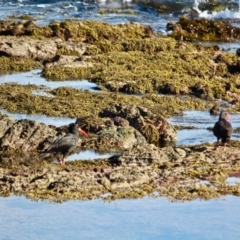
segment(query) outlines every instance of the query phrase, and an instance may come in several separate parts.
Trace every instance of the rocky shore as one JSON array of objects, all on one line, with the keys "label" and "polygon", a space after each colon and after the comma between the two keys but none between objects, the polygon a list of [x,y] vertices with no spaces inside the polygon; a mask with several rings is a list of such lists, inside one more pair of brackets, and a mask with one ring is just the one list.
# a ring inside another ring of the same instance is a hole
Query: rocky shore
[{"label": "rocky shore", "polygon": [[[102,198],[106,200],[121,198],[136,198],[148,195],[169,197],[173,200],[190,200],[198,198],[209,199],[225,194],[239,195],[239,184],[229,184],[226,179],[230,176],[239,176],[240,164],[239,141],[233,141],[226,151],[213,151],[213,144],[175,147],[174,143],[177,139],[177,129],[167,121],[168,117],[180,114],[186,109],[209,110],[214,106],[227,107],[230,112],[239,111],[239,54],[226,52],[217,46],[206,47],[169,36],[160,36],[148,26],[129,24],[112,26],[105,23],[90,21],[75,22],[75,21],[56,22],[44,27],[36,26],[32,20],[19,22],[0,21],[0,70],[2,74],[17,71],[26,71],[34,69],[41,69],[41,75],[51,81],[88,79],[97,84],[100,92],[81,91],[67,86],[54,89],[32,84],[24,85],[9,83],[0,85],[0,106],[11,112],[18,112],[30,114],[45,114],[51,116],[67,116],[80,121],[81,126],[90,136],[79,139],[76,151],[88,150],[117,153],[112,157],[105,159],[74,161],[68,162],[63,166],[54,163],[52,158],[42,160],[38,156],[55,138],[66,133],[67,126],[58,127],[28,120],[15,120],[8,115],[0,114],[0,195],[7,196],[14,194],[24,195],[33,200],[44,199],[57,202],[73,199],[87,199]],[[47,95],[35,94],[44,91]],[[176,26],[170,26],[176,31]],[[128,95],[129,93],[142,95]],[[81,121],[84,116],[89,116]]]}]

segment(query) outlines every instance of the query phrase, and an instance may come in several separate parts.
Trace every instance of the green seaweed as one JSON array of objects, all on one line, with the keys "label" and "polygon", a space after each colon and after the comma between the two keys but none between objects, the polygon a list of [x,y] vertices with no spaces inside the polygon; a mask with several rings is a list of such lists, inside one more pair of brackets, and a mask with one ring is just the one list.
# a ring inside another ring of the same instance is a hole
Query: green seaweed
[{"label": "green seaweed", "polygon": [[1,56],[0,59],[0,72],[2,73],[11,72],[24,71],[28,71],[34,69],[42,68],[42,64],[39,62],[35,60],[30,59],[26,59],[15,57],[9,57]]},{"label": "green seaweed", "polygon": [[[52,90],[44,89],[55,97],[36,95],[31,91],[43,90],[42,88],[35,85],[22,85],[13,83],[9,84],[0,85],[0,91],[1,95],[0,100],[0,105],[5,109],[11,112],[17,112],[31,114],[45,114],[51,116],[67,116],[73,118],[81,116],[87,116],[89,115],[97,117],[102,110],[113,103],[125,104],[134,103],[143,107],[145,107],[151,111],[156,115],[162,114],[165,117],[169,117],[187,109],[194,109],[203,110],[212,105],[211,103],[192,97],[179,98],[162,96],[155,94],[144,95],[144,97],[130,96],[118,93],[107,93],[101,92],[97,93],[86,91],[84,91],[68,87],[62,87]],[[158,109],[160,105],[162,109]]]}]

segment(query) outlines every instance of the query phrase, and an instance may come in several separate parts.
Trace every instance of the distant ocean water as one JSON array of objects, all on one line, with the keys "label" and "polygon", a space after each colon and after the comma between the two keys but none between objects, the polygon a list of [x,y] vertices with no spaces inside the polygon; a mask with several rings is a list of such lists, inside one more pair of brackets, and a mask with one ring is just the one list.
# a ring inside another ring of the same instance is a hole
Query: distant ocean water
[{"label": "distant ocean water", "polygon": [[[132,22],[149,25],[157,32],[164,33],[166,29],[166,25],[169,21],[176,22],[181,14],[181,11],[175,12],[174,7],[170,13],[165,14],[161,14],[147,6],[141,3],[135,4],[130,0],[68,0],[70,1],[62,0],[14,0],[10,1],[6,0],[0,0],[0,20],[4,19],[10,16],[14,16],[29,15],[34,17],[37,24],[46,25],[53,21],[61,21],[65,19],[71,19],[84,20],[89,19],[107,22],[113,24]],[[212,13],[206,12],[208,11],[202,12],[197,8],[201,0],[189,0],[173,1],[165,0],[165,2],[170,2],[176,3],[180,2],[184,3],[186,7],[182,11],[182,15],[193,9],[198,10],[200,17],[213,18],[228,18],[240,19],[239,11],[234,12],[227,9],[226,10]],[[114,9],[118,8],[122,9],[126,5],[131,8],[131,10],[136,14],[124,14],[124,11],[120,14],[113,13],[103,14],[98,13],[100,9]],[[147,0],[154,2],[164,2],[160,0]]]}]

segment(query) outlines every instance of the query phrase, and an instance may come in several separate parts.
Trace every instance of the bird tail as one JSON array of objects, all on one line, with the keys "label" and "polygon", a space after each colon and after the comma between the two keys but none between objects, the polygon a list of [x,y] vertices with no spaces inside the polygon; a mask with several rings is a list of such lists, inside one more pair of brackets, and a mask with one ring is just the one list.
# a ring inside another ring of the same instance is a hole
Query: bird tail
[{"label": "bird tail", "polygon": [[39,156],[41,158],[45,158],[49,156],[50,154],[46,152],[42,152],[44,153],[40,153]]}]

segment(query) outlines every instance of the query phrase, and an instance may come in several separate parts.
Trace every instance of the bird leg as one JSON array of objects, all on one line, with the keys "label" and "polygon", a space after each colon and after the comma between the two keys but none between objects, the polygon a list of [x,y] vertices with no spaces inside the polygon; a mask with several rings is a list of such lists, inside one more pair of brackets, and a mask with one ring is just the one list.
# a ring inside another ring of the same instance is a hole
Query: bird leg
[{"label": "bird leg", "polygon": [[64,162],[64,158],[62,158],[59,156],[55,156],[57,161],[58,161],[59,164],[63,165],[65,161]]},{"label": "bird leg", "polygon": [[58,156],[55,156],[57,161],[58,161],[60,164],[61,160]]},{"label": "bird leg", "polygon": [[226,149],[227,143],[223,143],[223,151],[227,150]]},{"label": "bird leg", "polygon": [[65,161],[64,157],[62,158],[61,158],[59,162],[61,165],[65,165]]},{"label": "bird leg", "polygon": [[219,139],[215,144],[214,150],[217,150],[219,145]]}]

